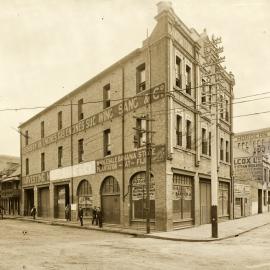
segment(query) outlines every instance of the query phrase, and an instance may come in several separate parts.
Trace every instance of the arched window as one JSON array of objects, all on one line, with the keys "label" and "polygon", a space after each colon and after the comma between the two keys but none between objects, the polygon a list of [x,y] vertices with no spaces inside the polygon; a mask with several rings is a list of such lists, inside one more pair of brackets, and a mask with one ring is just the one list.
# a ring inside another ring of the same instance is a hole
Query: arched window
[{"label": "arched window", "polygon": [[87,180],[82,180],[78,186],[77,192],[78,200],[78,206],[82,208],[84,213],[84,216],[87,217],[91,217],[92,199],[92,190],[91,186]]},{"label": "arched window", "polygon": [[119,185],[117,181],[114,177],[110,176],[103,181],[101,190],[101,194],[104,195],[120,194],[120,192]]},{"label": "arched window", "polygon": [[[145,219],[146,217],[146,210],[145,212],[146,204],[146,189],[145,172],[139,172],[132,177],[130,183],[131,181],[131,197],[132,215],[132,219]],[[150,185],[150,217],[151,219],[155,219],[155,187],[154,178],[151,174]]]}]

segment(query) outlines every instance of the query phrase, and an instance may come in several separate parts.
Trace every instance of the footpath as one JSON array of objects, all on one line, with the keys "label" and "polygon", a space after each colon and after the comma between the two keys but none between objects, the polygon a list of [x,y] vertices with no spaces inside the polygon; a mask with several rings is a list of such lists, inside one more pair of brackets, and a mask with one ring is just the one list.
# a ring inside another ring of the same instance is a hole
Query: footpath
[{"label": "footpath", "polygon": [[159,239],[176,241],[197,242],[205,242],[218,241],[239,236],[240,235],[261,227],[263,226],[270,225],[270,212],[266,212],[268,213],[259,214],[239,219],[230,220],[218,223],[219,238],[211,238],[211,224],[207,224],[183,229],[166,232],[159,232],[155,231],[149,234],[146,234],[144,228],[141,227],[136,229],[125,228],[115,225],[104,224],[102,228],[93,225],[89,222],[85,222],[84,226],[80,226],[78,222],[68,222],[64,220],[53,219],[51,220],[38,218],[34,220],[34,219],[29,217],[15,216],[4,216],[4,218],[31,222],[35,222],[58,226],[64,226],[73,228],[77,228],[89,230],[93,230],[105,232],[125,234],[143,238],[152,238]]}]

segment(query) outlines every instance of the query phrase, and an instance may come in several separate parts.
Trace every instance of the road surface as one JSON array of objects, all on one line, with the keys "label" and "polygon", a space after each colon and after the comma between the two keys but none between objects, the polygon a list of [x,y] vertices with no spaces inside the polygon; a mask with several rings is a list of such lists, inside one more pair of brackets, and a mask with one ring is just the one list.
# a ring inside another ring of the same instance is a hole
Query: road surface
[{"label": "road surface", "polygon": [[47,269],[53,270],[60,269],[84,270],[123,269],[139,270],[160,269],[168,270],[173,269],[218,270],[249,269],[270,270],[270,226],[265,226],[236,238],[217,242],[201,243],[179,242],[153,239],[137,238],[125,235],[57,226],[14,220],[0,220],[0,270],[21,269],[32,270]]}]

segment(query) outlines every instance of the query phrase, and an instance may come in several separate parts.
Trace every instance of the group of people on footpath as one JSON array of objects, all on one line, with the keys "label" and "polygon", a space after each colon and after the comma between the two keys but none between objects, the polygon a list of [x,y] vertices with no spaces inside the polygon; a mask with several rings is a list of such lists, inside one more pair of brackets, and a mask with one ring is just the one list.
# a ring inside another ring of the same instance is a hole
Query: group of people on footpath
[{"label": "group of people on footpath", "polygon": [[[102,227],[102,212],[100,207],[98,207],[94,206],[94,207],[92,210],[92,225],[95,225],[100,227],[101,229]],[[71,221],[71,205],[69,204],[67,204],[65,208],[65,217],[66,221]],[[83,226],[83,219],[84,213],[83,208],[79,207],[78,214],[78,218],[80,221],[80,225]],[[36,215],[37,211],[35,206],[33,206],[31,210],[31,214],[33,217],[33,219],[36,219]],[[3,215],[3,211],[1,208],[0,210],[0,217],[2,213]],[[3,220],[3,217],[2,218]]]},{"label": "group of people on footpath", "polygon": [[[102,212],[100,207],[93,206],[95,207],[92,210],[92,225],[95,225],[100,227],[101,229],[102,227]],[[80,206],[78,213],[78,217],[80,221],[81,226],[83,226],[83,217],[84,215],[83,210]]]}]

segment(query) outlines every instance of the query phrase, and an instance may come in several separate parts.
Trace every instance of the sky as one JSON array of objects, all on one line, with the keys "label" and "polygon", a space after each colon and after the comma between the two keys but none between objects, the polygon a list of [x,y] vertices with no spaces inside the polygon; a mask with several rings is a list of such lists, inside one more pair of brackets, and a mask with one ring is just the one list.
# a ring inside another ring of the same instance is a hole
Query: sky
[{"label": "sky", "polygon": [[[0,0],[0,121],[1,126],[0,139],[0,154],[14,155],[19,156],[19,135],[16,130],[19,125],[40,111],[40,109],[30,110],[19,110],[1,111],[1,110],[50,105],[135,49],[142,46],[142,42],[146,37],[147,30],[152,31],[156,22],[154,18],[157,14],[156,0],[13,0]],[[200,34],[205,27],[209,35],[221,36],[223,42],[227,71],[232,71],[235,77],[234,98],[269,92],[269,94],[257,96],[260,100],[234,105],[234,116],[270,110],[270,46],[270,0],[171,0],[173,8],[179,17],[189,28],[194,27]],[[234,132],[270,127],[270,113],[234,119]],[[234,100],[242,101],[247,99]]]}]

